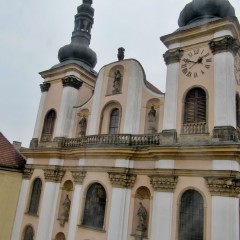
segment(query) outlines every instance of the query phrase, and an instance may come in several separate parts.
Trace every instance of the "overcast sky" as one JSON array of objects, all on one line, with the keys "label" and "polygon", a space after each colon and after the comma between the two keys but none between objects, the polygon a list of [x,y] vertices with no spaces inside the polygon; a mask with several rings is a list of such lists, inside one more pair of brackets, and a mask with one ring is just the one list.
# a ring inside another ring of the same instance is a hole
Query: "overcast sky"
[{"label": "overcast sky", "polygon": [[[11,142],[15,140],[22,142],[24,147],[28,147],[33,133],[41,93],[39,85],[43,80],[38,73],[50,68],[58,62],[57,56],[59,48],[69,43],[74,24],[74,16],[82,0],[9,0],[0,2],[0,47],[1,51],[0,60],[0,130]],[[125,48],[125,58],[135,58],[141,62],[146,72],[147,79],[161,90],[165,92],[166,67],[161,55],[167,50],[158,37],[174,32],[178,27],[177,22],[180,12],[190,0],[93,0],[93,6],[95,10],[95,20],[92,31],[92,39],[90,47],[97,53],[98,61],[95,71],[97,71],[104,65],[117,60],[117,50],[120,46]],[[239,0],[229,0],[235,8],[236,14],[240,18],[240,7]]]}]

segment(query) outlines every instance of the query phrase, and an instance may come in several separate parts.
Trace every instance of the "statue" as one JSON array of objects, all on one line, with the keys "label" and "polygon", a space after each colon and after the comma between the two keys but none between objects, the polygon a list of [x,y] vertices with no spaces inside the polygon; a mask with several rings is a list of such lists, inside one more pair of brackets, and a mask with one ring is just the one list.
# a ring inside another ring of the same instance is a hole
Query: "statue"
[{"label": "statue", "polygon": [[84,116],[83,116],[79,123],[80,127],[80,133],[79,131],[80,136],[85,136],[86,135],[87,121],[86,117]]},{"label": "statue", "polygon": [[156,133],[157,129],[156,131],[156,111],[154,107],[154,104],[153,106],[152,104],[151,109],[148,114],[148,119],[149,125],[148,129],[150,133]]},{"label": "statue", "polygon": [[113,89],[112,93],[115,94],[120,93],[121,78],[121,74],[120,70],[117,70],[115,73],[115,75],[113,85]]},{"label": "statue", "polygon": [[145,207],[143,206],[141,202],[139,202],[140,206],[137,213],[138,219],[138,223],[137,230],[143,232],[147,230],[147,211]]},{"label": "statue", "polygon": [[119,47],[121,48],[118,48],[118,55],[117,56],[119,61],[125,60],[124,59],[124,55],[125,49],[123,47]]},{"label": "statue", "polygon": [[69,198],[68,194],[67,194],[65,199],[63,203],[63,211],[61,215],[59,221],[60,219],[60,225],[63,226],[64,226],[65,222],[68,221],[70,209],[71,204],[71,200]]}]

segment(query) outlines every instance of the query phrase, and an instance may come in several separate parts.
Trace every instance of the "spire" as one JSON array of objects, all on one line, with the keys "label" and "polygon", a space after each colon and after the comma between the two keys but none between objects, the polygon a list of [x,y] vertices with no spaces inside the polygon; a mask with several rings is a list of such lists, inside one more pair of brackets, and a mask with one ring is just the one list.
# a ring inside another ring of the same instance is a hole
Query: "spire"
[{"label": "spire", "polygon": [[72,34],[71,43],[59,49],[58,58],[60,62],[64,62],[68,60],[72,60],[79,61],[93,68],[95,67],[97,61],[97,57],[95,52],[89,47],[91,39],[91,32],[92,26],[94,22],[94,10],[91,6],[92,4],[92,0],[83,0],[83,4],[77,8],[77,13],[75,16],[75,25],[74,30]]}]

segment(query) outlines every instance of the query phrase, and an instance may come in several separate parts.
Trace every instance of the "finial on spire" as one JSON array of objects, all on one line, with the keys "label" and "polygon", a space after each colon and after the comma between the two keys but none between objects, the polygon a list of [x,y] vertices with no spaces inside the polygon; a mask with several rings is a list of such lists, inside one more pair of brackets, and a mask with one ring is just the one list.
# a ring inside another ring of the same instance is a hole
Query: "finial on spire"
[{"label": "finial on spire", "polygon": [[79,61],[86,64],[92,68],[96,65],[97,59],[96,53],[89,47],[91,39],[91,32],[92,26],[94,22],[94,10],[91,6],[93,0],[83,0],[83,2],[77,9],[77,13],[75,16],[75,23],[74,30],[72,34],[71,43],[61,48],[60,48],[58,56],[60,62],[63,62],[69,60]]},{"label": "finial on spire", "polygon": [[125,49],[123,47],[119,47],[121,48],[118,48],[118,55],[117,56],[119,61],[123,60],[125,56],[124,55]]}]

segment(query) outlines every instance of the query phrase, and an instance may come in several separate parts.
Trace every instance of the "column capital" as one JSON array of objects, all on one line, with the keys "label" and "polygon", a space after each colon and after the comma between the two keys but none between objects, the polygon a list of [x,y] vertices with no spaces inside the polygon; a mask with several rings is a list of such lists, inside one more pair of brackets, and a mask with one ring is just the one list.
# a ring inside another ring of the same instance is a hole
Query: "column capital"
[{"label": "column capital", "polygon": [[80,79],[73,75],[69,75],[71,76],[67,76],[62,79],[62,83],[63,87],[72,87],[78,90],[82,85],[82,81]]},{"label": "column capital", "polygon": [[134,186],[136,178],[136,176],[135,174],[123,173],[113,173],[109,172],[109,178],[111,183],[113,187],[122,188],[132,188]]},{"label": "column capital", "polygon": [[220,38],[214,39],[213,40],[209,42],[209,46],[213,54],[217,54],[223,52],[230,52],[235,55],[236,55],[238,51],[240,48],[240,46],[236,43],[236,39],[235,39],[231,36],[230,35],[226,35],[226,36]]},{"label": "column capital", "polygon": [[51,83],[47,82],[40,84],[40,88],[42,93],[45,92],[47,92],[49,89],[51,85]]},{"label": "column capital", "polygon": [[180,61],[183,55],[183,51],[184,52],[182,49],[178,48],[176,49],[168,50],[164,55],[163,53],[164,60],[167,66],[168,65],[174,63],[176,63]]},{"label": "column capital", "polygon": [[23,179],[30,179],[31,178],[34,171],[34,169],[32,168],[25,168],[23,171]]},{"label": "column capital", "polygon": [[46,181],[51,182],[61,182],[63,177],[65,173],[65,170],[63,170],[59,168],[54,168],[56,169],[44,169],[44,176]]},{"label": "column capital", "polygon": [[154,190],[154,191],[161,192],[173,192],[175,189],[176,185],[178,181],[178,177],[176,176],[159,175],[155,174],[157,175],[149,175],[150,181],[151,184]]},{"label": "column capital", "polygon": [[238,197],[238,196],[240,193],[240,179],[238,179],[235,177],[214,177],[210,176],[212,177],[205,177],[209,190],[212,196],[217,196],[234,197]]},{"label": "column capital", "polygon": [[75,183],[78,184],[82,185],[86,175],[86,171],[71,171],[73,178]]}]

